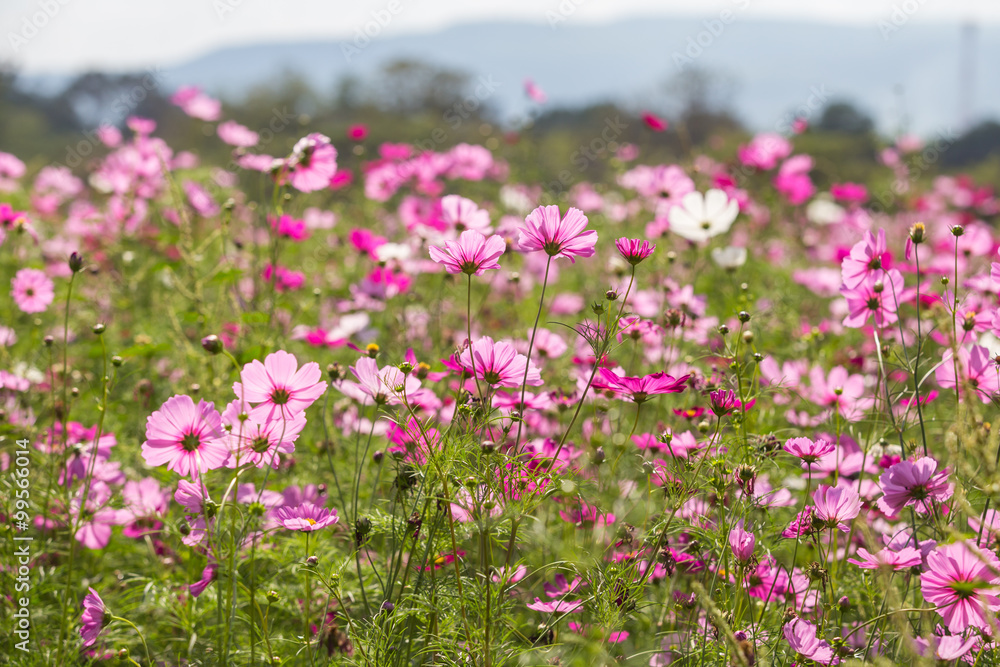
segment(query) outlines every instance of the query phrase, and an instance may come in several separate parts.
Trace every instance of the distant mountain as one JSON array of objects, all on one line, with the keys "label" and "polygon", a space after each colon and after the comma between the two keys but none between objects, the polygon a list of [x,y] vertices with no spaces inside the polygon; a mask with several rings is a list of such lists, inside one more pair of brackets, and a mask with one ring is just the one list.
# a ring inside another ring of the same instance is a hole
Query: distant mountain
[{"label": "distant mountain", "polygon": [[[189,83],[226,98],[238,99],[253,85],[275,80],[289,70],[301,75],[318,90],[332,91],[338,80],[348,74],[369,78],[391,59],[408,58],[465,71],[495,83],[491,99],[508,118],[533,108],[523,93],[523,78],[530,77],[547,92],[550,106],[578,106],[605,100],[669,111],[671,104],[663,85],[683,68],[697,65],[726,75],[737,84],[728,105],[748,125],[759,130],[779,129],[795,110],[816,111],[829,99],[849,99],[873,116],[882,132],[895,132],[903,118],[909,130],[926,135],[961,129],[959,75],[961,28],[956,24],[925,25],[887,16],[885,21],[865,27],[757,20],[741,17],[736,2],[729,14],[720,12],[704,19],[661,17],[629,20],[603,25],[581,24],[569,19],[556,24],[486,23],[457,26],[431,33],[376,37],[365,46],[362,40],[262,44],[222,49],[162,71],[162,85],[169,89]],[[1000,115],[1000,26],[981,26],[976,29],[972,120]],[[27,76],[27,87],[56,91],[68,76]]]}]

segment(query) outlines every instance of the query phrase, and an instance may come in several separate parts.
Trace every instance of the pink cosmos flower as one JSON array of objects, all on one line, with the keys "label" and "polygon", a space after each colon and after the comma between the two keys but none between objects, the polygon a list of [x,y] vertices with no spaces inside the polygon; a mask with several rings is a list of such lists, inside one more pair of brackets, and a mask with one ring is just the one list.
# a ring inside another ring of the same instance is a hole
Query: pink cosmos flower
[{"label": "pink cosmos flower", "polygon": [[201,483],[181,479],[178,483],[178,487],[174,495],[175,501],[182,505],[188,513],[196,515],[201,513],[206,499],[205,492]]},{"label": "pink cosmos flower", "polygon": [[595,378],[591,385],[596,389],[607,389],[613,391],[621,396],[628,395],[634,403],[643,403],[654,395],[683,392],[690,375],[686,375],[680,378],[675,378],[663,372],[659,372],[641,377],[620,376],[606,368],[600,368],[601,379]]},{"label": "pink cosmos flower", "polygon": [[487,270],[501,268],[496,260],[506,251],[506,244],[502,237],[494,235],[487,239],[478,231],[470,229],[462,232],[457,241],[446,241],[443,249],[433,245],[429,249],[430,257],[435,261],[444,265],[447,272],[453,274],[462,273],[479,276]]},{"label": "pink cosmos flower", "polygon": [[846,533],[849,529],[846,523],[859,515],[861,508],[860,497],[853,485],[832,487],[821,484],[812,495],[815,505],[814,516],[819,518],[830,528],[835,527]]},{"label": "pink cosmos flower", "polygon": [[952,633],[963,633],[972,626],[990,633],[992,613],[1000,609],[999,589],[1000,579],[997,574],[1000,569],[1000,560],[992,551],[979,549],[968,541],[941,546],[927,557],[927,570],[921,574],[921,586],[924,599],[929,603],[937,606],[937,610]]},{"label": "pink cosmos flower", "polygon": [[73,522],[79,526],[74,536],[87,549],[102,549],[107,546],[110,540],[113,526],[121,523],[121,515],[126,513],[114,509],[109,505],[112,495],[111,489],[103,481],[92,481],[89,488],[81,486],[71,500],[69,514]]},{"label": "pink cosmos flower", "polygon": [[830,190],[831,195],[836,199],[849,202],[863,203],[868,197],[868,192],[866,186],[856,183],[846,182],[844,183],[831,185]]},{"label": "pink cosmos flower", "polygon": [[284,214],[277,218],[272,216],[268,218],[273,230],[280,236],[296,241],[302,241],[309,237],[305,219],[296,219],[288,214]]},{"label": "pink cosmos flower", "polygon": [[912,567],[920,566],[922,562],[922,556],[919,550],[911,546],[904,547],[898,551],[894,551],[887,548],[873,554],[860,547],[857,552],[861,559],[849,558],[848,561],[862,569],[885,569],[902,570]]},{"label": "pink cosmos flower", "polygon": [[199,581],[189,585],[189,591],[193,597],[197,598],[217,577],[217,571],[219,567],[217,563],[211,562],[203,569],[201,577]]},{"label": "pink cosmos flower", "polygon": [[484,235],[490,233],[491,229],[489,212],[479,207],[474,201],[458,195],[447,195],[440,200],[441,217],[442,221],[457,231],[462,232],[470,229],[478,231]]},{"label": "pink cosmos flower", "polygon": [[299,506],[291,508],[287,507],[280,507],[274,511],[274,516],[281,525],[287,529],[305,532],[315,531],[337,523],[339,519],[336,510],[332,510],[309,503],[305,503]]},{"label": "pink cosmos flower", "polygon": [[350,370],[359,382],[341,381],[338,387],[344,394],[356,400],[365,401],[370,397],[377,404],[400,405],[407,398],[411,398],[420,388],[420,381],[414,374],[404,375],[398,367],[386,366],[379,370],[376,360],[369,357],[361,357]]},{"label": "pink cosmos flower", "polygon": [[623,258],[633,266],[637,265],[652,254],[656,246],[648,241],[640,239],[630,239],[625,237],[621,237],[615,241],[616,247]]},{"label": "pink cosmos flower", "polygon": [[170,494],[169,489],[162,489],[154,478],[148,477],[140,481],[127,481],[122,491],[122,496],[125,507],[119,518],[124,524],[123,535],[135,538],[141,538],[150,533],[159,530],[163,524],[162,520],[169,508]]},{"label": "pink cosmos flower", "polygon": [[218,214],[221,210],[219,206],[212,197],[210,193],[197,183],[193,181],[184,181],[183,188],[191,206],[201,217],[212,217]]},{"label": "pink cosmos flower", "polygon": [[589,221],[580,209],[570,208],[564,218],[560,216],[559,206],[554,205],[537,207],[525,219],[526,226],[519,228],[519,249],[524,252],[543,251],[552,258],[567,257],[574,263],[576,257],[590,257],[594,255],[598,234],[594,230],[583,231]]},{"label": "pink cosmos flower", "polygon": [[222,123],[217,127],[217,134],[222,141],[230,145],[240,147],[251,147],[257,144],[259,140],[259,134],[234,121],[230,120]]},{"label": "pink cosmos flower", "polygon": [[811,157],[807,155],[797,155],[789,158],[782,164],[777,175],[773,178],[773,184],[778,191],[785,195],[790,204],[797,205],[802,204],[814,194],[816,188],[808,175],[814,165]]},{"label": "pink cosmos flower", "polygon": [[822,665],[834,665],[839,664],[840,658],[835,656],[832,648],[827,641],[818,639],[816,626],[800,618],[795,618],[783,627],[783,634],[793,650],[804,660],[811,660]]},{"label": "pink cosmos flower", "polygon": [[367,125],[363,124],[355,124],[348,127],[346,134],[347,134],[348,138],[354,141],[362,141],[368,136],[369,132]]},{"label": "pink cosmos flower", "polygon": [[898,322],[897,307],[903,296],[904,278],[898,270],[890,269],[879,278],[871,274],[854,287],[842,286],[840,290],[848,305],[848,314],[843,323],[844,327],[859,328],[866,324],[869,317],[874,315],[874,325],[881,328]]},{"label": "pink cosmos flower", "polygon": [[787,568],[778,564],[772,556],[763,556],[755,569],[746,571],[744,581],[748,595],[762,600],[788,604],[802,600],[809,589],[809,578],[798,569],[793,569],[790,577]]},{"label": "pink cosmos flower", "polygon": [[643,112],[640,116],[648,128],[655,132],[664,132],[668,127],[668,122],[656,115],[650,112]]},{"label": "pink cosmos flower", "polygon": [[18,158],[12,154],[0,151],[0,191],[11,192],[19,188],[18,180],[24,175],[27,166]]},{"label": "pink cosmos flower", "polygon": [[35,313],[44,312],[52,302],[54,298],[54,284],[42,270],[26,268],[18,271],[11,281],[11,295],[15,303],[22,312],[29,313]]},{"label": "pink cosmos flower", "polygon": [[[978,345],[974,345],[967,347],[960,347],[958,353],[958,368],[963,380],[973,387],[980,400],[985,403],[991,402],[992,397],[1000,393],[1000,378],[997,373],[997,369],[988,348]],[[942,361],[935,371],[935,378],[941,387],[950,389],[956,387],[955,366],[952,350],[948,348],[942,356]],[[960,384],[959,388],[964,390],[964,385]]]},{"label": "pink cosmos flower", "polygon": [[925,514],[931,511],[931,502],[935,500],[943,502],[953,495],[953,485],[947,481],[949,473],[948,467],[937,473],[938,462],[930,457],[923,457],[913,461],[902,461],[892,466],[881,475],[879,481],[884,495],[878,501],[878,508],[887,515],[896,516],[905,507],[914,506],[917,513]]},{"label": "pink cosmos flower", "polygon": [[820,458],[834,451],[835,447],[834,443],[823,440],[812,441],[808,438],[802,437],[787,440],[784,447],[785,451],[801,459],[805,465],[817,462]]},{"label": "pink cosmos flower", "polygon": [[227,433],[225,437],[231,454],[226,466],[233,468],[249,464],[262,468],[270,464],[273,469],[278,469],[281,460],[279,454],[290,454],[295,450],[294,444],[306,424],[306,417],[301,411],[286,419],[274,419],[263,422],[248,414],[245,419],[240,419],[241,412],[248,406],[242,406],[238,399],[231,402],[222,414],[222,423]]},{"label": "pink cosmos flower", "polygon": [[583,601],[559,601],[545,602],[536,597],[534,603],[528,603],[526,608],[547,613],[567,613],[581,611],[583,607]]},{"label": "pink cosmos flower", "polygon": [[303,192],[310,192],[326,188],[337,169],[337,152],[327,136],[317,133],[311,133],[297,142],[293,148],[292,154],[286,164],[290,172],[290,182],[292,186]]},{"label": "pink cosmos flower", "polygon": [[744,530],[744,523],[742,518],[729,533],[729,541],[730,547],[734,556],[739,563],[746,564],[752,558],[755,545],[755,537],[753,533]]},{"label": "pink cosmos flower", "polygon": [[112,615],[95,589],[88,588],[89,593],[83,600],[84,611],[81,617],[82,626],[80,630],[84,648],[93,645],[102,629],[112,621]]},{"label": "pink cosmos flower", "polygon": [[466,348],[460,355],[458,361],[463,368],[474,373],[475,377],[489,384],[512,388],[520,387],[525,377],[525,369],[527,365],[527,385],[538,386],[543,384],[539,369],[522,354],[518,354],[512,345],[503,341],[496,342],[490,337],[486,336],[475,341],[470,348]]},{"label": "pink cosmos flower", "polygon": [[779,161],[791,154],[792,148],[791,144],[785,137],[775,133],[763,133],[755,136],[747,146],[741,146],[738,150],[738,159],[745,165],[764,170],[774,169]]},{"label": "pink cosmos flower", "polygon": [[539,104],[543,104],[547,101],[547,97],[544,91],[530,78],[525,78],[524,85],[525,93],[534,101]]},{"label": "pink cosmos flower", "polygon": [[262,278],[268,282],[275,282],[275,291],[280,292],[293,291],[301,288],[305,280],[305,274],[301,272],[291,270],[281,266],[276,267],[268,263],[262,272]]},{"label": "pink cosmos flower", "polygon": [[[934,655],[939,661],[950,662],[955,661],[963,657],[979,643],[980,637],[976,635],[964,638],[960,635],[949,635],[945,636],[935,637],[935,642]],[[922,652],[923,655],[927,654]]]},{"label": "pink cosmos flower", "polygon": [[843,284],[848,288],[856,288],[869,277],[880,278],[884,269],[889,269],[887,265],[888,259],[885,229],[880,229],[877,236],[873,235],[871,231],[866,231],[862,240],[857,242],[852,248],[849,256],[844,258],[841,265]]},{"label": "pink cosmos flower", "polygon": [[221,418],[211,402],[200,400],[197,407],[189,396],[177,395],[169,399],[147,419],[146,440],[141,447],[142,455],[148,465],[155,466],[167,464],[168,468],[184,476],[194,476],[223,466],[229,456],[229,452],[222,438]]},{"label": "pink cosmos flower", "polygon": [[211,121],[217,120],[221,114],[221,102],[210,97],[194,86],[183,86],[171,98],[171,102],[181,108],[187,115],[200,120]]},{"label": "pink cosmos flower", "polygon": [[320,366],[315,362],[306,363],[299,370],[297,359],[293,354],[280,350],[267,356],[263,363],[256,359],[245,365],[241,374],[243,382],[234,382],[233,389],[237,396],[241,396],[251,404],[257,404],[249,414],[262,423],[277,419],[291,419],[298,413],[303,412],[325,392],[327,385],[321,378]]}]

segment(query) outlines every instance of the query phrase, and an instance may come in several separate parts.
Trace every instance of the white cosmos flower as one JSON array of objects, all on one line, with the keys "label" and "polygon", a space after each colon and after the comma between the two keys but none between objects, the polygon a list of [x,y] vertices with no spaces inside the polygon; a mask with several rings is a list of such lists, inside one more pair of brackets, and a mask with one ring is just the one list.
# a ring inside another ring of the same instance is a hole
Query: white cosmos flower
[{"label": "white cosmos flower", "polygon": [[845,214],[845,210],[840,206],[827,198],[815,198],[806,208],[806,215],[809,220],[815,224],[824,225],[839,223],[843,218]]},{"label": "white cosmos flower", "polygon": [[724,248],[712,248],[711,255],[714,261],[722,268],[728,270],[733,270],[745,264],[747,257],[747,251],[745,247],[728,246]]},{"label": "white cosmos flower", "polygon": [[703,195],[695,190],[683,196],[680,206],[671,207],[668,217],[671,231],[692,242],[703,242],[729,230],[739,211],[738,201],[730,199],[724,191],[717,189],[711,189]]},{"label": "white cosmos flower", "polygon": [[386,243],[376,248],[375,253],[379,261],[384,262],[394,259],[402,261],[409,259],[412,255],[412,249],[407,245],[392,243]]}]

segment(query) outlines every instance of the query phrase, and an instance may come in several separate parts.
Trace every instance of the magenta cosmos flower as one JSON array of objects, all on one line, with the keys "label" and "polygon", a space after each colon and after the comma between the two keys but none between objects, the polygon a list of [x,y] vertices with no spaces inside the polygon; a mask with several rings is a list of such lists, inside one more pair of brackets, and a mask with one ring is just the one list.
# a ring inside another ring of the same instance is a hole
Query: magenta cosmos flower
[{"label": "magenta cosmos flower", "polygon": [[919,514],[927,514],[931,508],[931,500],[944,501],[953,495],[953,485],[947,481],[949,473],[948,468],[936,473],[938,462],[930,457],[923,457],[914,461],[902,461],[892,466],[880,476],[879,481],[884,495],[878,501],[878,508],[887,515],[897,515],[904,508],[912,505]]},{"label": "magenta cosmos flower", "polygon": [[519,248],[524,252],[532,252],[541,250],[553,258],[566,257],[575,263],[575,257],[590,257],[594,255],[598,234],[594,230],[584,231],[589,219],[578,208],[570,208],[565,217],[561,217],[558,205],[551,205],[535,208],[525,219],[526,226],[519,228]]},{"label": "magenta cosmos flower", "polygon": [[788,439],[784,447],[785,451],[801,459],[803,463],[810,464],[815,463],[822,457],[834,451],[835,445],[831,442],[823,440],[813,441],[808,438],[803,437]]},{"label": "magenta cosmos flower", "polygon": [[22,312],[29,313],[35,313],[44,312],[54,299],[54,284],[42,270],[26,268],[19,270],[11,280],[11,295],[15,303]]},{"label": "magenta cosmos flower", "polygon": [[293,354],[280,350],[267,356],[264,361],[254,360],[242,368],[242,382],[234,383],[233,388],[237,396],[241,396],[251,404],[257,404],[250,413],[253,418],[263,423],[276,419],[292,419],[295,414],[305,411],[326,389],[326,382],[322,381],[319,365],[315,362],[306,363],[299,370],[297,359]]},{"label": "magenta cosmos flower", "polygon": [[607,389],[613,391],[620,396],[628,395],[634,403],[643,403],[652,396],[661,394],[682,392],[690,376],[686,375],[680,378],[675,378],[662,372],[641,377],[619,376],[609,369],[601,368],[600,373],[602,379],[595,379],[591,385],[597,389]]},{"label": "magenta cosmos flower", "polygon": [[823,665],[837,665],[841,660],[834,655],[832,647],[827,641],[818,639],[816,626],[800,618],[795,618],[783,627],[783,635],[793,650],[803,659],[810,660]]},{"label": "magenta cosmos flower", "polygon": [[814,517],[821,519],[828,528],[837,528],[847,533],[849,529],[846,522],[858,517],[861,508],[860,497],[857,491],[851,486],[840,486],[832,487],[821,484],[812,495],[815,504]]},{"label": "magenta cosmos flower", "polygon": [[942,546],[927,556],[927,570],[921,574],[922,595],[927,602],[937,606],[937,610],[952,633],[963,633],[972,626],[988,632],[991,625],[987,618],[987,612],[994,612],[1000,609],[1000,600],[997,596],[1000,579],[996,574],[1000,569],[1000,559],[991,551],[978,549],[967,541]]},{"label": "magenta cosmos flower", "polygon": [[289,180],[291,185],[302,192],[310,192],[327,188],[337,169],[337,152],[327,136],[317,133],[312,133],[299,140],[293,148],[292,154],[286,163],[289,170]]},{"label": "magenta cosmos flower", "polygon": [[648,241],[640,239],[631,239],[623,237],[616,240],[615,245],[622,257],[633,266],[637,265],[652,254],[656,246]]},{"label": "magenta cosmos flower", "polygon": [[478,339],[470,348],[466,348],[459,357],[459,362],[463,368],[473,372],[476,377],[490,385],[496,385],[512,388],[519,387],[525,379],[525,371],[527,366],[526,385],[538,386],[543,384],[539,369],[522,354],[518,354],[512,345],[502,341],[496,342],[489,336]]},{"label": "magenta cosmos flower", "polygon": [[81,619],[82,625],[80,632],[84,648],[94,644],[101,630],[111,622],[112,615],[97,592],[94,588],[89,588],[89,594],[83,599],[83,606],[84,610]]},{"label": "magenta cosmos flower", "polygon": [[495,235],[488,238],[476,230],[467,230],[462,232],[457,241],[452,240],[446,241],[444,249],[433,245],[429,249],[430,257],[436,262],[444,265],[447,272],[453,274],[464,273],[468,275],[481,275],[487,270],[501,268],[496,260],[506,251],[506,244],[502,237]]},{"label": "magenta cosmos flower", "polygon": [[189,396],[177,395],[169,399],[147,419],[146,440],[141,447],[142,455],[148,465],[155,466],[167,464],[168,468],[184,476],[196,476],[200,473],[222,467],[230,454],[224,440],[220,416],[212,403],[200,400],[197,407]]},{"label": "magenta cosmos flower", "polygon": [[332,510],[309,503],[305,503],[296,507],[282,507],[275,510],[274,515],[279,524],[287,529],[305,532],[315,531],[334,524],[338,522],[339,518],[335,510]]}]

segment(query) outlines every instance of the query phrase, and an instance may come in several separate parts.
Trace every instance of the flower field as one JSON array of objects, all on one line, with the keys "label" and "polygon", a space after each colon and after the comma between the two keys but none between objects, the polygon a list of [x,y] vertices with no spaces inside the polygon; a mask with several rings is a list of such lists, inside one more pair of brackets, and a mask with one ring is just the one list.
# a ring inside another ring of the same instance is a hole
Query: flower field
[{"label": "flower field", "polygon": [[[0,158],[0,469],[3,659],[17,665],[673,665],[998,664],[1000,431],[994,424],[1000,399],[1000,240],[993,226],[1000,208],[992,190],[967,178],[934,174],[923,146],[910,137],[882,146],[876,183],[819,179],[813,157],[795,147],[808,126],[750,137],[734,151],[690,154],[676,164],[648,164],[641,143],[608,144],[610,179],[557,192],[529,179],[509,144],[422,148],[374,141],[362,125],[334,138],[306,131],[287,155],[269,155],[256,132],[221,116],[217,101],[185,88],[173,101],[207,131],[203,141],[232,150],[228,165],[170,147],[150,119],[130,117],[125,130],[102,126],[94,154],[77,170]],[[669,126],[650,116],[650,138]]]}]

